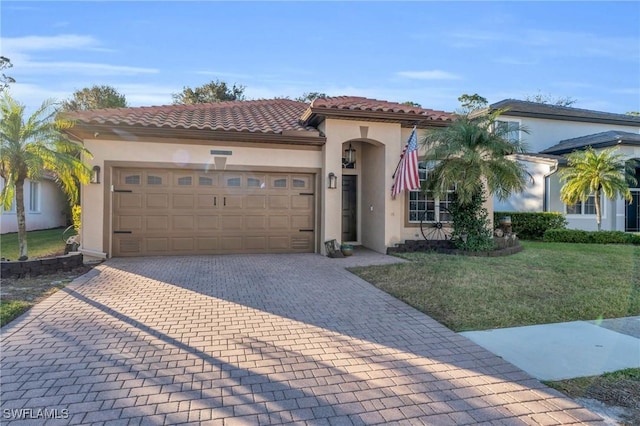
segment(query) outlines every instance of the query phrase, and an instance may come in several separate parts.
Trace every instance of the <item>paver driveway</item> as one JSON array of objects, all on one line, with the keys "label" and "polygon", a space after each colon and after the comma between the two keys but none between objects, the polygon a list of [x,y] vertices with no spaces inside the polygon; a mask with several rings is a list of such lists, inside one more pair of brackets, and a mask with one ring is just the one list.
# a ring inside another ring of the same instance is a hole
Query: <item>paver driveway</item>
[{"label": "paver driveway", "polygon": [[600,418],[463,337],[345,271],[345,260],[330,259],[311,254],[111,259],[2,329],[2,423],[17,418],[57,416],[59,424],[175,424],[184,422],[222,424],[361,424],[392,423],[445,425],[472,424],[546,424],[599,423]]}]

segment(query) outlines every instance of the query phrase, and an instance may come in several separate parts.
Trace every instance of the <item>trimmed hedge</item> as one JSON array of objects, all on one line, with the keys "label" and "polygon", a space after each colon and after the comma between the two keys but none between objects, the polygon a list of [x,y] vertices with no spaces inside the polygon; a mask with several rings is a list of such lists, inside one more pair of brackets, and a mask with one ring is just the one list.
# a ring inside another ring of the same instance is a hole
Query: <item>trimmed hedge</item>
[{"label": "trimmed hedge", "polygon": [[620,231],[588,231],[569,229],[551,229],[544,233],[544,242],[551,242],[585,243],[598,244],[629,244],[640,245],[640,235],[633,234]]},{"label": "trimmed hedge", "polygon": [[494,226],[497,226],[501,217],[510,215],[512,224],[512,230],[517,234],[520,239],[531,240],[543,240],[546,230],[555,229],[562,229],[566,228],[567,222],[563,214],[550,212],[494,212]]}]

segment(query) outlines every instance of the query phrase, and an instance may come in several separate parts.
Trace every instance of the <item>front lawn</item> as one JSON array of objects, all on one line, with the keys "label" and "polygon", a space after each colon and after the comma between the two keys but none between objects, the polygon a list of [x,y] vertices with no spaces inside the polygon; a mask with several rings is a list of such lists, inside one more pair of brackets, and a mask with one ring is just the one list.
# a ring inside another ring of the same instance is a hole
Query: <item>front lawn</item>
[{"label": "front lawn", "polygon": [[[27,232],[27,241],[28,255],[30,259],[45,257],[52,255],[60,254],[64,253],[65,243],[62,238],[63,228],[54,228],[54,229],[34,231]],[[0,239],[0,246],[1,256],[6,259],[17,260],[19,256],[18,241],[18,233],[3,234]]]},{"label": "front lawn", "polygon": [[532,242],[522,242],[526,250],[514,255],[493,258],[457,256],[431,253],[411,253],[399,255],[412,261],[408,263],[351,269],[354,273],[397,298],[415,307],[455,331],[478,330],[580,320],[589,320],[640,315],[640,247],[621,245],[600,245]]}]

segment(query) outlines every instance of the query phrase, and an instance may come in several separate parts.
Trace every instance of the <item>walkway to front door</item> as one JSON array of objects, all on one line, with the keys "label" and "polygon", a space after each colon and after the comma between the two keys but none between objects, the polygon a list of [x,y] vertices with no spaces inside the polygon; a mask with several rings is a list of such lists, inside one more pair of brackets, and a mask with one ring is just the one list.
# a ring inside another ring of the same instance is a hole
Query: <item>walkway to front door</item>
[{"label": "walkway to front door", "polygon": [[[173,424],[189,422],[224,424],[384,424],[399,422],[406,424],[599,424],[599,417],[535,380],[517,368],[343,269],[353,259],[330,259],[314,254],[288,255],[244,255],[111,259],[2,329],[2,411],[17,418],[37,409],[58,410],[60,424],[142,424]],[[371,253],[369,260],[391,262],[397,259]]]}]

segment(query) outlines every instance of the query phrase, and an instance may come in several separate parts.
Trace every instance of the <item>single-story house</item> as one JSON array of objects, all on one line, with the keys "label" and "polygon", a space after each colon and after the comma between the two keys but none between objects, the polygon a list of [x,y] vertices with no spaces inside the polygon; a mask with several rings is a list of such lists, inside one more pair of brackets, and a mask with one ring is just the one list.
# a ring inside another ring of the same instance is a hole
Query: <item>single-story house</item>
[{"label": "single-story house", "polygon": [[[512,138],[522,141],[527,145],[528,153],[513,156],[525,164],[532,178],[527,190],[519,194],[514,194],[506,200],[494,199],[494,209],[498,211],[559,212],[565,214],[570,228],[589,230],[597,229],[595,217],[595,205],[592,199],[578,205],[567,206],[560,199],[560,190],[561,186],[558,171],[567,165],[565,156],[575,150],[585,149],[590,145],[596,150],[614,146],[619,148],[619,153],[630,159],[640,159],[640,117],[624,114],[619,114],[509,99],[490,105],[489,110],[506,109],[499,120],[514,128]],[[603,199],[602,230],[640,231],[638,203],[640,186],[632,189],[635,202],[630,203],[622,199],[612,200]],[[527,129],[528,133],[516,131],[519,126]]]},{"label": "single-story house", "polygon": [[[24,191],[25,215],[26,227],[28,231],[56,228],[67,225],[69,207],[67,198],[53,178],[49,176],[45,176],[39,181],[25,180]],[[16,206],[14,200],[10,210],[6,211],[3,208],[0,217],[0,233],[4,234],[18,232],[18,227],[16,213]],[[4,187],[4,183],[0,177],[0,187]]]},{"label": "single-story house", "polygon": [[191,254],[324,252],[324,241],[354,242],[380,252],[400,242],[418,237],[420,216],[439,202],[418,191],[406,192],[394,198],[391,194],[394,172],[413,127],[419,131],[448,125],[455,117],[450,113],[361,97],[318,98],[310,104],[287,99],[224,102],[208,104],[143,107],[84,111],[68,114],[76,124],[65,132],[69,137],[81,143],[93,154],[94,183],[82,187],[82,253],[95,257]]}]

